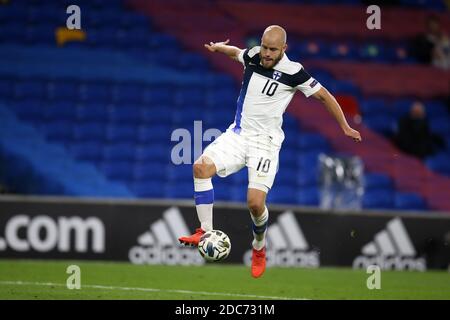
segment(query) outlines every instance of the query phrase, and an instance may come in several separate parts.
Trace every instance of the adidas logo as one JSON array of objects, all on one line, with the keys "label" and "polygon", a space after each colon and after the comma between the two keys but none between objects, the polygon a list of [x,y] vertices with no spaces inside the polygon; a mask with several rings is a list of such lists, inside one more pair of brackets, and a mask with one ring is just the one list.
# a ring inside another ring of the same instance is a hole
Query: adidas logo
[{"label": "adidas logo", "polygon": [[377,265],[384,270],[409,270],[426,271],[426,260],[422,258],[414,258],[416,255],[416,251],[406,230],[400,218],[395,218],[387,223],[386,228],[375,235],[374,240],[365,245],[361,251],[363,255],[356,257],[353,263],[353,269],[361,268],[365,269],[370,265]]},{"label": "adidas logo", "polygon": [[162,218],[150,224],[149,230],[144,233],[137,238],[138,245],[131,248],[128,255],[130,261],[134,264],[161,264],[174,265],[178,264],[185,265],[200,265],[204,264],[204,260],[198,253],[196,248],[186,247],[180,247],[178,244],[178,237],[185,235],[190,234],[189,230],[178,208],[172,207],[164,211]]},{"label": "adidas logo", "polygon": [[[311,267],[316,268],[320,266],[319,253],[317,250],[311,250],[302,230],[294,215],[290,210],[281,214],[275,223],[271,224],[268,228],[266,236],[266,260],[267,266],[284,266],[307,267]],[[244,255],[244,263],[247,265],[251,265],[251,260],[252,250],[248,250]]]}]

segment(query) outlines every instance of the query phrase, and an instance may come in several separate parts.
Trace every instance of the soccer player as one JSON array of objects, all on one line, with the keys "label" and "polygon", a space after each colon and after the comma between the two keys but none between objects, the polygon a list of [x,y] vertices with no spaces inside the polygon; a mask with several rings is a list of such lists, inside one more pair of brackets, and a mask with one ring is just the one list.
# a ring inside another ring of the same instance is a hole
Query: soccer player
[{"label": "soccer player", "polygon": [[179,238],[180,243],[196,247],[203,233],[213,229],[213,210],[214,192],[211,178],[216,174],[223,178],[232,174],[247,166],[249,182],[248,184],[247,202],[253,224],[252,260],[251,273],[253,277],[258,278],[264,273],[266,264],[265,251],[265,239],[268,222],[269,213],[265,203],[267,194],[272,186],[277,172],[279,153],[284,137],[282,129],[282,115],[298,89],[307,97],[312,96],[321,101],[337,121],[344,134],[356,141],[361,141],[360,133],[350,127],[346,120],[341,108],[334,97],[316,80],[309,75],[300,63],[290,61],[285,53],[287,48],[285,31],[281,26],[273,25],[266,28],[261,39],[261,45],[244,50],[228,45],[229,41],[204,44],[209,51],[222,53],[243,64],[245,70],[241,90],[237,102],[237,109],[234,121],[225,132],[209,145],[193,166],[194,182],[194,196],[198,218],[201,224],[193,235]]}]

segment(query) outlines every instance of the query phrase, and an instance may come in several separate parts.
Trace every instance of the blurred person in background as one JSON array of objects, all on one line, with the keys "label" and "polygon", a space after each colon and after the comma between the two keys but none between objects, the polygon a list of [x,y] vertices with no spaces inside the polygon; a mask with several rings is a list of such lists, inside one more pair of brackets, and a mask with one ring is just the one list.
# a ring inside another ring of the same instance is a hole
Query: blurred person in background
[{"label": "blurred person in background", "polygon": [[426,32],[413,39],[411,53],[418,61],[426,64],[430,64],[436,67],[446,70],[450,70],[450,39],[449,37],[442,28],[441,24],[437,16],[431,15],[426,19]]},{"label": "blurred person in background", "polygon": [[422,159],[435,153],[441,148],[443,147],[443,142],[442,138],[436,135],[431,132],[429,126],[424,105],[420,101],[416,101],[412,105],[408,114],[399,120],[397,132],[394,139],[396,144],[402,151]]}]

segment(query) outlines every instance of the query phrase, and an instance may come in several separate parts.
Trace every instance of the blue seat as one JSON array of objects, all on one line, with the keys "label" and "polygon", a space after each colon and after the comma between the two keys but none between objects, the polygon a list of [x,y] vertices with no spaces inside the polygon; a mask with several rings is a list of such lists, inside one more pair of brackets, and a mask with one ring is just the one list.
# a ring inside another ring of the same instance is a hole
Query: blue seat
[{"label": "blue seat", "polygon": [[130,83],[125,84],[118,84],[112,87],[112,100],[117,103],[142,103],[143,99],[143,94],[145,89],[143,85],[136,83],[132,84]]},{"label": "blue seat", "polygon": [[148,36],[147,45],[151,48],[159,48],[163,47],[177,49],[178,47],[178,43],[175,37],[172,36],[164,33],[159,33],[153,32]]},{"label": "blue seat", "polygon": [[362,43],[358,48],[358,52],[359,58],[363,60],[387,62],[388,61],[387,54],[383,45],[378,43]]},{"label": "blue seat", "polygon": [[102,122],[90,122],[86,123],[79,123],[74,126],[73,135],[74,139],[80,141],[104,141],[106,134],[106,125]]},{"label": "blue seat", "polygon": [[147,87],[143,94],[143,102],[149,105],[173,105],[174,101],[174,97],[172,89],[171,91],[168,87],[153,86],[149,86],[151,87]]},{"label": "blue seat", "polygon": [[296,172],[287,167],[281,167],[281,168],[278,172],[275,178],[275,184],[278,186],[289,187],[293,187],[297,185],[297,181]]},{"label": "blue seat", "polygon": [[163,187],[162,186],[160,181],[147,180],[145,181],[140,181],[132,182],[134,183],[128,185],[131,191],[137,196],[143,198],[160,198],[164,197],[165,193],[165,191]]},{"label": "blue seat", "polygon": [[193,181],[193,170],[191,165],[189,164],[182,164],[178,165],[170,164],[167,167],[167,177],[168,181],[174,182],[178,181],[179,182],[188,182]]},{"label": "blue seat", "polygon": [[31,99],[22,100],[14,103],[14,110],[17,115],[20,119],[28,121],[37,122],[41,121],[44,117],[44,105],[42,101],[38,100]]},{"label": "blue seat", "polygon": [[214,200],[217,201],[227,201],[231,200],[231,196],[230,189],[227,184],[226,186],[228,187],[224,187],[224,184],[221,184],[213,183],[214,189]]},{"label": "blue seat", "polygon": [[50,122],[41,124],[40,131],[43,132],[47,139],[54,141],[61,142],[63,143],[67,141],[71,141],[73,138],[73,123],[69,121],[58,121],[54,122]]},{"label": "blue seat", "polygon": [[395,206],[397,209],[406,210],[425,210],[427,209],[427,205],[424,199],[418,195],[414,193],[410,193],[396,192],[395,195]]},{"label": "blue seat", "polygon": [[392,136],[396,130],[397,123],[396,123],[395,119],[394,119],[388,115],[386,115],[382,113],[381,113],[377,115],[372,115],[369,117],[363,117],[363,123],[370,128],[378,132],[388,136]]},{"label": "blue seat", "polygon": [[109,108],[102,104],[96,103],[84,103],[76,106],[76,115],[77,119],[86,122],[106,122],[108,115],[108,110]]},{"label": "blue seat", "polygon": [[199,71],[202,70],[206,70],[210,67],[208,63],[203,56],[196,53],[186,52],[187,53],[182,53],[180,58],[175,60],[175,64],[178,70],[195,70]]},{"label": "blue seat", "polygon": [[407,99],[399,99],[392,102],[391,107],[393,111],[394,116],[398,119],[408,114],[411,107],[415,100],[406,98]]},{"label": "blue seat", "polygon": [[77,101],[80,93],[78,84],[75,82],[51,82],[47,87],[47,98],[54,100],[64,100]]},{"label": "blue seat", "polygon": [[444,117],[448,117],[450,115],[449,114],[445,105],[443,102],[430,100],[425,102],[426,113],[428,118],[433,119]]},{"label": "blue seat", "polygon": [[0,78],[0,96],[4,98],[8,98],[12,97],[13,91],[13,83],[12,79],[4,78]]},{"label": "blue seat", "polygon": [[77,111],[75,106],[73,102],[67,101],[59,101],[49,104],[45,109],[45,118],[50,121],[60,121],[64,120],[69,121],[74,121],[77,116]]},{"label": "blue seat", "polygon": [[134,152],[135,154],[135,149],[134,145],[130,145],[129,143],[117,143],[115,144],[109,145],[104,147],[103,150],[103,159],[106,160],[127,160],[131,161],[135,159]]},{"label": "blue seat", "polygon": [[296,188],[291,186],[286,186],[277,184],[271,189],[268,195],[267,199],[268,203],[292,204],[293,204],[297,203],[298,199],[297,198],[297,194],[298,192]]},{"label": "blue seat", "polygon": [[142,121],[141,110],[140,106],[129,105],[122,105],[109,108],[109,120],[112,122],[128,124],[133,124],[135,125]]},{"label": "blue seat", "polygon": [[292,48],[294,55],[298,55],[304,59],[307,58],[325,58],[329,57],[330,53],[328,44],[322,41],[310,41],[306,40],[308,41],[303,41],[294,45],[294,48]]},{"label": "blue seat", "polygon": [[393,193],[388,190],[375,190],[373,191],[368,191],[364,193],[363,198],[363,208],[368,209],[391,209],[395,208],[394,199]]},{"label": "blue seat", "polygon": [[145,181],[147,180],[152,181],[164,181],[167,179],[166,166],[164,163],[160,163],[160,164],[152,162],[147,162],[145,163],[135,163],[133,169],[133,181]]},{"label": "blue seat", "polygon": [[137,127],[132,125],[122,125],[116,124],[118,125],[108,125],[106,128],[106,139],[110,141],[119,142],[133,142],[136,140],[137,136]]},{"label": "blue seat", "polygon": [[[122,11],[120,12],[119,21],[120,27],[124,29],[128,29],[137,28],[144,29],[148,30],[149,26],[150,26],[149,17],[143,14],[141,14],[137,12],[130,12]],[[119,3],[122,4],[122,0],[119,1]]]},{"label": "blue seat", "polygon": [[315,170],[301,169],[296,176],[297,182],[297,186],[301,188],[310,187],[317,187],[319,182],[319,174],[317,170]]},{"label": "blue seat", "polygon": [[193,182],[170,182],[166,184],[165,188],[165,192],[164,194],[165,198],[173,198],[192,199],[193,197]]},{"label": "blue seat", "polygon": [[45,98],[46,94],[46,89],[44,83],[39,81],[31,80],[24,80],[19,82],[15,83],[14,90],[14,95],[22,99],[28,98],[43,99]]},{"label": "blue seat", "polygon": [[434,120],[433,121],[429,121],[429,124],[431,131],[439,135],[444,136],[449,135],[450,133],[450,117],[443,117],[439,118],[432,119]]},{"label": "blue seat", "polygon": [[159,124],[161,125],[156,125],[139,127],[137,134],[137,138],[140,143],[158,143],[162,141],[170,141],[172,132],[171,127],[167,125]]},{"label": "blue seat", "polygon": [[318,170],[319,160],[319,155],[323,152],[317,151],[311,151],[309,152],[304,152],[300,153],[297,157],[297,162],[299,170],[307,170],[316,171]]},{"label": "blue seat", "polygon": [[431,156],[425,159],[425,162],[428,167],[429,168],[434,171],[450,176],[450,153],[444,152]]},{"label": "blue seat", "polygon": [[69,151],[74,157],[79,160],[85,160],[95,162],[99,162],[102,158],[102,144],[91,141],[87,142],[75,143],[69,146]]},{"label": "blue seat", "polygon": [[[247,168],[244,167],[239,171],[228,177],[226,178],[234,185],[247,185],[248,183],[248,172]],[[225,180],[227,179],[223,179],[221,180]]]},{"label": "blue seat", "polygon": [[319,204],[319,191],[317,187],[305,187],[307,188],[302,188],[298,191],[297,196],[297,203],[301,205],[310,206],[318,206]]},{"label": "blue seat", "polygon": [[319,151],[327,152],[330,148],[328,141],[322,136],[320,134],[308,133],[303,132],[303,133],[299,135],[298,140],[299,147],[302,152]]},{"label": "blue seat", "polygon": [[203,105],[205,101],[205,97],[204,90],[196,86],[185,86],[177,89],[174,94],[175,101],[176,105],[182,106],[185,105],[189,106],[192,105]]},{"label": "blue seat", "polygon": [[313,77],[320,82],[324,84],[327,84],[332,82],[335,81],[335,80],[332,74],[329,72],[323,69],[319,69],[311,68],[309,71],[312,77]]},{"label": "blue seat", "polygon": [[230,201],[239,202],[247,202],[247,195],[248,185],[246,184],[238,184],[240,185],[235,185],[230,188],[226,188],[227,190],[230,194]]},{"label": "blue seat", "polygon": [[188,129],[193,128],[194,122],[195,121],[204,121],[205,119],[204,115],[201,111],[201,108],[197,108],[193,106],[189,107],[186,107],[178,109],[177,110],[177,111],[173,113],[173,117],[172,117],[174,125],[181,127],[184,127]]},{"label": "blue seat", "polygon": [[170,147],[165,144],[157,143],[151,144],[145,144],[139,145],[136,149],[135,160],[141,162],[158,162],[167,163],[170,159],[171,155],[171,151]]},{"label": "blue seat", "polygon": [[393,190],[394,186],[393,182],[391,178],[383,174],[373,173],[366,173],[364,176],[364,185],[366,190],[372,190],[376,189],[387,190]]},{"label": "blue seat", "polygon": [[279,155],[279,170],[287,170],[292,171],[292,170],[296,171],[297,169],[297,161],[298,151],[290,146],[291,145],[284,145]]},{"label": "blue seat", "polygon": [[109,85],[105,83],[83,83],[80,87],[80,95],[79,97],[81,101],[91,102],[96,102],[107,103],[111,101],[111,89]]},{"label": "blue seat", "polygon": [[358,96],[360,92],[358,86],[353,83],[352,81],[342,80],[336,80],[331,82],[331,86],[330,86],[333,93],[340,94],[346,94],[356,96]]},{"label": "blue seat", "polygon": [[131,179],[133,176],[133,162],[127,161],[115,161],[111,162],[106,162],[100,163],[99,168],[105,175],[108,178],[112,180],[126,181]]},{"label": "blue seat", "polygon": [[386,113],[388,109],[386,100],[379,98],[372,98],[368,99],[365,99],[360,102],[360,109],[362,113],[363,117],[369,117],[372,115],[379,115],[382,113]]},{"label": "blue seat", "polygon": [[331,44],[330,45],[330,57],[339,59],[344,60],[357,60],[357,49],[355,44],[347,41],[343,41],[345,42],[335,42]]},{"label": "blue seat", "polygon": [[[31,27],[29,27],[25,29],[25,39],[28,45],[29,44],[42,44],[44,43],[49,44],[53,44],[55,41],[54,31],[54,27],[52,25],[42,24],[35,24]],[[42,16],[41,19],[43,18]]]},{"label": "blue seat", "polygon": [[170,125],[172,122],[172,117],[171,108],[168,106],[160,105],[156,105],[158,106],[147,107],[143,107],[141,113],[141,120],[147,124],[157,124]]}]

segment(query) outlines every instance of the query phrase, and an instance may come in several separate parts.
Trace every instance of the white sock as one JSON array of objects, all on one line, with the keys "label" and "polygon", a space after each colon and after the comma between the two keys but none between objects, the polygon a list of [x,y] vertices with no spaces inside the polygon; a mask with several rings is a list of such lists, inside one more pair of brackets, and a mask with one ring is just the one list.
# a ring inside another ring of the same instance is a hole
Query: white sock
[{"label": "white sock", "polygon": [[196,207],[198,218],[201,224],[201,228],[205,231],[213,230],[213,209],[214,195],[214,191],[211,178],[206,179],[194,178],[194,195]]},{"label": "white sock", "polygon": [[257,250],[261,250],[266,244],[266,235],[268,223],[269,213],[267,207],[265,207],[265,209],[261,216],[257,217],[256,217],[251,214],[253,231],[254,239],[252,243],[253,248]]}]

